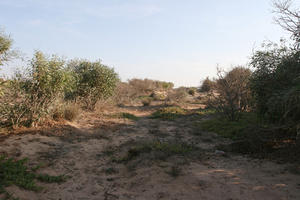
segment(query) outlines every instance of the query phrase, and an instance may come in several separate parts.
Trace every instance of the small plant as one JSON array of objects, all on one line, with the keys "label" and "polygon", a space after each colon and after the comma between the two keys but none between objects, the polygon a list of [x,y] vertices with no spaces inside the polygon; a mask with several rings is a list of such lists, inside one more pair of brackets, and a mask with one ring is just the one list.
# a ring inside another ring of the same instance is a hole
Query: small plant
[{"label": "small plant", "polygon": [[62,119],[65,119],[69,121],[72,121],[76,119],[80,113],[80,107],[78,105],[74,104],[67,104],[67,105],[64,103],[55,108],[53,112],[52,117],[54,120],[58,121]]},{"label": "small plant", "polygon": [[234,139],[239,136],[240,136],[241,132],[251,125],[258,124],[255,113],[243,113],[243,114],[239,121],[231,121],[225,118],[221,118],[217,117],[210,119],[204,121],[196,125],[197,129],[199,128],[205,131],[215,132],[216,133],[224,137]]},{"label": "small plant", "polygon": [[186,111],[183,109],[179,107],[174,106],[172,107],[168,107],[160,109],[152,114],[152,118],[159,118],[165,120],[173,120],[177,118],[186,114]]},{"label": "small plant", "polygon": [[64,110],[64,118],[69,121],[73,121],[79,116],[80,112],[80,107],[77,105],[72,104],[72,105],[70,104],[66,106]]},{"label": "small plant", "polygon": [[16,160],[4,156],[0,156],[0,194],[8,194],[5,188],[11,185],[15,185],[22,188],[27,190],[38,191],[42,190],[42,187],[38,186],[34,180],[38,180],[42,182],[53,183],[60,183],[65,181],[66,177],[61,175],[59,176],[50,176],[46,174],[37,174],[35,173],[36,169],[31,169],[26,166],[28,159]]}]

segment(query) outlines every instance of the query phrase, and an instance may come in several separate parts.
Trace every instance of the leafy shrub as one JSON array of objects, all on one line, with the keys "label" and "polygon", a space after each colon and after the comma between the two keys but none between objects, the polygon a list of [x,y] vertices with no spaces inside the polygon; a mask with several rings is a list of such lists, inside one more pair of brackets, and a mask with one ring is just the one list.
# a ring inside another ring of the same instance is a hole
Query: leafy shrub
[{"label": "leafy shrub", "polygon": [[94,110],[96,104],[98,100],[103,99],[110,97],[113,93],[116,87],[116,85],[119,80],[117,73],[111,68],[102,64],[99,62],[95,62],[81,61],[74,65],[71,70],[74,72],[76,79],[76,88],[74,92],[75,96],[80,98],[84,103],[86,109]]},{"label": "leafy shrub", "polygon": [[267,119],[273,122],[288,123],[290,122],[295,123],[299,122],[300,118],[300,55],[300,51],[287,47],[283,44],[280,46],[271,43],[266,45],[264,50],[255,52],[255,53],[252,57],[251,64],[255,69],[255,70],[251,78],[251,88],[255,98],[258,113],[262,118]]},{"label": "leafy shrub", "polygon": [[209,106],[216,109],[219,112],[225,115],[228,119],[233,121],[239,119],[241,112],[248,111],[251,104],[252,97],[249,85],[249,80],[251,75],[251,71],[249,69],[241,67],[237,67],[228,72],[223,72],[219,70],[218,74],[218,78],[215,86],[217,94],[212,93],[212,97],[209,102]]},{"label": "leafy shrub", "polygon": [[2,104],[0,108],[2,110],[1,114],[1,118],[4,118],[6,124],[10,126],[16,126],[23,125],[30,126],[35,125],[50,114],[54,107],[53,105],[56,100],[63,95],[65,88],[69,85],[68,78],[65,72],[63,60],[55,56],[48,58],[40,52],[36,52],[30,64],[30,67],[27,71],[27,76],[25,75],[17,74],[12,80],[8,81],[7,88],[2,100]]}]

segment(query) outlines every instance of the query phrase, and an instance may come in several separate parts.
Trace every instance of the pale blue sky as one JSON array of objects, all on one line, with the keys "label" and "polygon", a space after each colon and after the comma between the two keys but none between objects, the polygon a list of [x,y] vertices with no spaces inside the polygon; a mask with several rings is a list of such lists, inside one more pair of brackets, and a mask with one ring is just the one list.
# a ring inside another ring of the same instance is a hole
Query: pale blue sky
[{"label": "pale blue sky", "polygon": [[[178,86],[196,86],[207,76],[215,76],[217,63],[222,67],[227,68],[233,65],[246,64],[254,47],[259,47],[264,40],[278,41],[284,34],[280,27],[274,24],[271,4],[271,0],[142,0],[0,0],[0,25],[14,40],[14,47],[23,52],[29,60],[35,50],[40,50],[48,54],[56,54],[70,58],[87,58],[93,60],[101,59],[103,63],[115,68],[124,82],[129,78],[149,78],[174,82]],[[13,71],[13,63],[3,69],[2,74]]]}]

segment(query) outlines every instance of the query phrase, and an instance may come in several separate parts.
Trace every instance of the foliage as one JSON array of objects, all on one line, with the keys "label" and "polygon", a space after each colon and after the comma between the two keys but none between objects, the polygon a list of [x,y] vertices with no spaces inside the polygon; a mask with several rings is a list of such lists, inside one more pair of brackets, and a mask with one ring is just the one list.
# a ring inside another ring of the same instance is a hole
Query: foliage
[{"label": "foliage", "polygon": [[175,106],[173,107],[168,107],[162,108],[158,110],[152,114],[152,118],[159,118],[165,120],[173,120],[181,116],[186,114],[186,111],[183,109],[179,107],[175,107]]},{"label": "foliage", "polygon": [[17,74],[14,78],[8,82],[3,98],[1,99],[2,103],[0,108],[2,112],[0,117],[6,121],[9,126],[19,126],[20,124],[28,126],[35,125],[45,117],[50,114],[53,104],[58,97],[62,96],[65,89],[69,84],[68,76],[64,68],[64,61],[56,56],[51,57],[50,59],[40,52],[36,52],[34,57],[31,61],[27,76],[25,75]]},{"label": "foliage", "polygon": [[251,78],[251,88],[255,98],[258,114],[263,118],[268,119],[273,122],[288,123],[290,122],[295,123],[299,122],[300,118],[300,52],[292,48],[288,48],[283,44],[280,46],[271,43],[267,45],[265,49],[260,51],[256,51],[252,57],[251,64],[255,70]]},{"label": "foliage", "polygon": [[92,110],[94,109],[96,104],[98,100],[103,99],[110,97],[113,93],[119,80],[118,76],[114,69],[104,65],[100,63],[100,61],[96,62],[82,61],[71,67],[71,69],[74,74],[76,78],[76,88],[73,94],[76,97],[80,97],[84,103],[86,108]]},{"label": "foliage", "polygon": [[243,131],[244,130],[250,126],[251,126],[258,123],[255,113],[243,113],[243,114],[239,121],[231,121],[225,118],[221,117],[216,117],[209,119],[206,120],[196,125],[197,130],[199,128],[205,131],[213,132],[225,137],[229,138],[234,139],[241,135]]},{"label": "foliage", "polygon": [[16,160],[4,156],[0,156],[0,194],[2,193],[6,193],[6,192],[5,188],[11,185],[15,185],[20,187],[24,189],[35,191],[39,191],[43,188],[39,186],[38,186],[35,181],[36,179],[42,182],[53,183],[60,183],[65,181],[66,177],[64,176],[50,176],[46,174],[36,174],[34,169],[31,169],[26,166],[28,159]]},{"label": "foliage", "polygon": [[202,85],[200,87],[200,91],[203,92],[209,92],[214,89],[216,83],[213,81],[208,78],[210,77],[207,77],[202,83]]},{"label": "foliage", "polygon": [[227,72],[218,71],[218,78],[215,86],[217,94],[212,93],[213,98],[210,99],[209,106],[216,109],[219,112],[223,114],[227,118],[232,121],[240,119],[240,114],[245,111],[249,110],[250,105],[252,100],[251,93],[249,86],[249,80],[251,75],[251,71],[247,68],[241,67],[234,67],[231,71]]},{"label": "foliage", "polygon": [[10,59],[11,49],[12,43],[12,39],[8,36],[4,34],[4,33],[0,31],[0,66],[4,64],[4,63]]}]

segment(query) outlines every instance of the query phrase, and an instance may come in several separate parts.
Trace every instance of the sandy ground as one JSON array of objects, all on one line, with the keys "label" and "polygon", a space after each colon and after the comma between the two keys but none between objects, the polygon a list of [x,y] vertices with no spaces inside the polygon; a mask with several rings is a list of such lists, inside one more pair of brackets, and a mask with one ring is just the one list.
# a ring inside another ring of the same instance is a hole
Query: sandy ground
[{"label": "sandy ground", "polygon": [[[300,199],[300,176],[288,173],[286,165],[280,165],[269,161],[249,158],[245,156],[231,154],[226,152],[225,156],[215,153],[216,145],[230,142],[212,133],[204,133],[193,134],[189,126],[192,120],[188,118],[184,118],[173,121],[162,121],[158,119],[151,119],[147,117],[153,110],[130,107],[119,110],[118,112],[129,112],[141,117],[139,121],[132,121],[127,119],[113,118],[108,115],[105,117],[90,113],[84,113],[76,122],[39,131],[33,131],[20,135],[13,135],[1,141],[0,152],[19,158],[29,157],[32,165],[40,164],[44,166],[37,172],[58,175],[64,174],[70,176],[63,184],[49,184],[39,183],[46,188],[38,193],[24,190],[14,186],[8,188],[8,191],[21,199],[36,200],[40,199],[59,200],[86,200],[90,199],[99,200],[128,200],[132,199],[143,200],[156,200],[160,199],[171,200],[197,200],[201,199],[216,200],[246,200],[250,199],[277,200],[283,200]],[[199,157],[185,158],[189,161],[181,164],[176,156],[166,160],[149,160],[138,163],[134,160],[127,163],[113,163],[110,153],[113,149],[117,156],[126,153],[126,148],[132,143],[155,139],[167,141],[175,138],[192,144],[204,150]],[[174,177],[166,172],[175,164],[181,168],[180,176]],[[114,173],[107,173],[110,168],[114,168]]]}]

